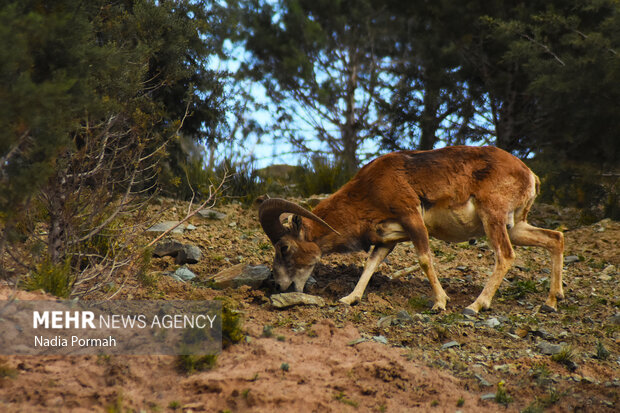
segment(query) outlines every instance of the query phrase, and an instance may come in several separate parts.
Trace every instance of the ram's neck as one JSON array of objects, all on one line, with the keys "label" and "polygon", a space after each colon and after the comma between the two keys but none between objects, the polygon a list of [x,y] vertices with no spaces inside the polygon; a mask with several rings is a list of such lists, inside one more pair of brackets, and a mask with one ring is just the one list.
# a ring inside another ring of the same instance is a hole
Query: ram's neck
[{"label": "ram's neck", "polygon": [[319,223],[305,218],[303,219],[304,235],[304,240],[315,242],[319,247],[324,255],[336,252],[352,252],[362,250],[368,250],[370,246],[369,241],[364,241],[366,237],[364,235],[366,230],[357,216],[357,211],[353,208],[347,208],[349,204],[341,200],[341,193],[339,191],[323,201],[314,208],[313,212],[337,230],[339,235]]}]

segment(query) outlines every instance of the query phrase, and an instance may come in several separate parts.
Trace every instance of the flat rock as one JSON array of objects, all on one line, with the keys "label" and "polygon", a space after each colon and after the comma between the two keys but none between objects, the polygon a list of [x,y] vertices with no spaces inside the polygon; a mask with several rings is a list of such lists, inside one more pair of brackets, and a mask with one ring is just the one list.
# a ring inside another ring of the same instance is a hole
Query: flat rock
[{"label": "flat rock", "polygon": [[357,338],[359,339],[355,339],[347,343],[347,346],[354,346],[361,343],[368,341],[366,338]]},{"label": "flat rock", "polygon": [[265,265],[252,266],[242,263],[226,269],[209,278],[209,280],[213,282],[216,287],[223,288],[237,288],[244,285],[248,285],[254,288],[258,288],[271,274],[271,270]]},{"label": "flat rock", "polygon": [[180,221],[165,221],[154,225],[146,230],[148,232],[157,232],[162,233],[169,230],[171,228],[176,226],[176,228],[170,232],[174,234],[182,234],[185,228],[184,224],[178,225]]},{"label": "flat rock", "polygon": [[553,355],[558,353],[562,350],[562,346],[557,344],[553,344],[545,341],[540,341],[536,346],[537,350],[542,354],[549,355]]},{"label": "flat rock", "polygon": [[451,341],[442,345],[441,349],[448,349],[454,347],[460,347],[460,343],[456,341]]},{"label": "flat rock", "polygon": [[578,262],[580,261],[580,258],[578,256],[570,255],[572,256],[568,256],[564,257],[564,263],[566,264]]},{"label": "flat rock", "polygon": [[315,305],[321,307],[325,306],[325,302],[323,298],[303,293],[297,292],[293,292],[291,293],[287,293],[275,294],[271,295],[271,302],[274,307],[279,308],[286,308],[291,306],[300,305]]},{"label": "flat rock", "polygon": [[211,209],[203,209],[197,212],[202,217],[207,219],[218,220],[222,220],[226,218],[227,216],[225,213]]}]

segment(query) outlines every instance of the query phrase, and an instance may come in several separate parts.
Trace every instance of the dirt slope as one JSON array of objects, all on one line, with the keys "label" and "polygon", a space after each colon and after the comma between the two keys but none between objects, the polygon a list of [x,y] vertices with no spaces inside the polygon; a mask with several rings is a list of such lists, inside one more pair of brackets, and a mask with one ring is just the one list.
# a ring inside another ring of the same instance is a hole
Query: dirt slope
[{"label": "dirt slope", "polygon": [[[538,207],[531,221],[547,227],[565,226],[566,256],[576,256],[579,261],[565,264],[565,290],[567,297],[557,314],[538,313],[548,291],[548,256],[537,248],[517,248],[517,261],[495,298],[492,309],[471,320],[459,314],[482,289],[494,256],[483,240],[472,246],[432,241],[440,281],[451,298],[446,313],[432,314],[429,310],[430,287],[418,269],[412,245],[399,245],[373,278],[361,304],[351,307],[338,305],[336,300],[351,291],[361,273],[366,254],[326,256],[313,274],[317,282],[306,289],[329,302],[326,307],[297,307],[276,311],[267,300],[272,291],[269,283],[257,291],[246,287],[218,291],[204,286],[208,277],[239,262],[270,264],[273,252],[255,217],[256,213],[235,204],[219,208],[229,215],[222,221],[191,219],[197,229],[175,237],[200,246],[204,260],[188,267],[199,276],[194,283],[181,283],[159,274],[156,285],[146,287],[133,278],[117,297],[126,299],[165,298],[209,299],[223,295],[231,298],[243,315],[246,339],[221,353],[215,369],[188,376],[177,372],[174,357],[0,357],[0,411],[145,411],[316,412],[499,411],[617,411],[620,401],[620,344],[618,270],[620,263],[620,223],[607,221],[577,228],[573,211]],[[541,352],[541,342],[562,345],[566,356],[555,361]],[[187,205],[164,203],[162,219],[180,219]],[[153,274],[176,268],[173,258],[153,259]],[[498,384],[508,395],[502,399],[481,400],[496,392]],[[44,297],[38,293],[20,293],[23,300]],[[389,276],[400,270],[408,274],[393,280]],[[0,299],[6,299],[9,289],[0,289]]]}]

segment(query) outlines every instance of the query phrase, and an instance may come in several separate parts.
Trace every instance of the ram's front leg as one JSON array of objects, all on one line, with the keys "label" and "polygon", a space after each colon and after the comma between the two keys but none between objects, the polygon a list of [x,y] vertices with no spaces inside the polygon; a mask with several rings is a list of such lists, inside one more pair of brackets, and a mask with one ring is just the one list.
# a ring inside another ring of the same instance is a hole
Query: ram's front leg
[{"label": "ram's front leg", "polygon": [[421,215],[414,213],[408,219],[403,221],[403,226],[407,231],[417,251],[420,266],[429,280],[433,291],[434,301],[432,310],[437,311],[441,311],[445,310],[449,298],[443,289],[439,281],[433,265],[429,242],[429,236]]},{"label": "ram's front leg", "polygon": [[352,293],[347,296],[340,299],[340,302],[350,305],[361,301],[364,291],[372,276],[381,262],[383,261],[392,250],[396,244],[385,245],[381,244],[374,247],[367,261],[362,274],[357,284]]}]

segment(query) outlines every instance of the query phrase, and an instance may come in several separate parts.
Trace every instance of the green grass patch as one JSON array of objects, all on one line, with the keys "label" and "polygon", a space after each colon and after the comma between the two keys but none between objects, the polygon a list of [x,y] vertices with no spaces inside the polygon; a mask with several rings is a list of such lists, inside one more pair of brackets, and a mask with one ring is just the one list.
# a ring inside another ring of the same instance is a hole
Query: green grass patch
[{"label": "green grass patch", "polygon": [[407,306],[413,311],[418,312],[428,311],[432,307],[432,303],[427,297],[421,296],[419,297],[414,297],[410,298],[407,302]]},{"label": "green grass patch", "polygon": [[341,392],[339,392],[334,395],[334,399],[344,404],[357,408],[358,406],[358,402],[348,398],[345,393]]}]

